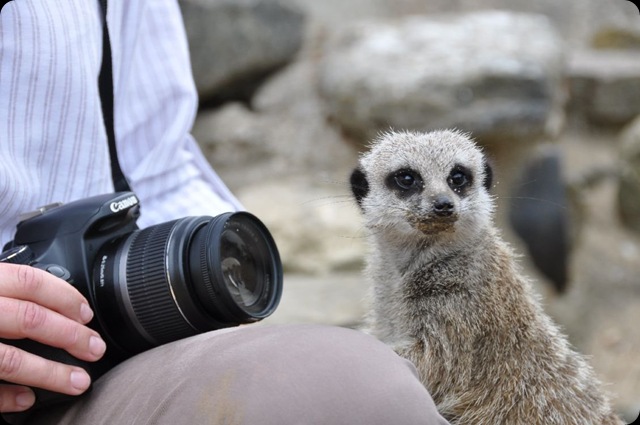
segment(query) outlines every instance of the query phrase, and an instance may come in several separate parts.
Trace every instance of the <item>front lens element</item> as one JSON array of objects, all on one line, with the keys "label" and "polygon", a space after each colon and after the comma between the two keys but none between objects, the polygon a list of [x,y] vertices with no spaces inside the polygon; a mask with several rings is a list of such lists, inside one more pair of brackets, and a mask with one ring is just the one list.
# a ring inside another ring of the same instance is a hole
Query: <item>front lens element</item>
[{"label": "front lens element", "polygon": [[196,234],[194,250],[199,251],[199,275],[191,267],[194,284],[201,279],[203,284],[195,284],[194,288],[200,293],[200,298],[205,308],[210,314],[218,316],[219,320],[244,322],[258,320],[267,316],[275,310],[281,296],[282,274],[280,260],[274,241],[262,223],[249,213],[242,212],[224,214],[213,219],[210,224]]}]

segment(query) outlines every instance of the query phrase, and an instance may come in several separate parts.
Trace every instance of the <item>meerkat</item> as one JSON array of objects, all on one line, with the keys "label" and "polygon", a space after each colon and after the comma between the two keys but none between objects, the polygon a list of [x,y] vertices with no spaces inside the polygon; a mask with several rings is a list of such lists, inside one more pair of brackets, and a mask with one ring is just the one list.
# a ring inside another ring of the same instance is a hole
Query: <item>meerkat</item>
[{"label": "meerkat", "polygon": [[492,184],[492,172],[483,152],[466,134],[456,131],[437,131],[428,133],[389,132],[380,136],[362,156],[351,176],[351,189],[362,212],[370,244],[365,273],[372,282],[372,306],[368,321],[370,331],[416,365],[422,381],[432,396],[441,414],[453,424],[493,425],[500,424],[623,424],[613,412],[599,382],[584,357],[572,349],[565,336],[545,313],[529,282],[521,273],[512,250],[501,238],[493,222],[494,201],[489,190]]}]

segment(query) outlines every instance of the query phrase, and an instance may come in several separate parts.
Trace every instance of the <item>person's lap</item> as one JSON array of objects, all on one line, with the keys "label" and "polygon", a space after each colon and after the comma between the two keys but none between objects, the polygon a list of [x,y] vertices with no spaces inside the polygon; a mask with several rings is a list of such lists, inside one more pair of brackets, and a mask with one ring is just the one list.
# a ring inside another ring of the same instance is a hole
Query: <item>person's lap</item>
[{"label": "person's lap", "polygon": [[39,425],[66,424],[247,424],[274,425],[305,424],[393,425],[447,424],[438,414],[428,393],[418,380],[413,365],[396,355],[390,348],[371,337],[360,332],[344,328],[312,325],[288,325],[274,326],[253,325],[207,333],[161,346],[136,356],[121,364],[96,381],[92,392],[69,405],[35,415],[28,423]]}]

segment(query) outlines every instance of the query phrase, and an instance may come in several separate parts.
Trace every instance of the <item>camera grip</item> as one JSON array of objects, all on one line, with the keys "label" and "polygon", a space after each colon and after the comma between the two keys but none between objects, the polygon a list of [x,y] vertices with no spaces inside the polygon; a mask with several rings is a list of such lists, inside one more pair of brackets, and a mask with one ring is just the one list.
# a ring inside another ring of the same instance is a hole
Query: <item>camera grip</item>
[{"label": "camera grip", "polygon": [[[91,364],[76,358],[60,348],[52,347],[29,339],[11,340],[0,338],[0,343],[13,346],[25,351],[35,354],[46,359],[83,368],[92,376]],[[32,387],[36,397],[36,402],[27,412],[27,413],[37,409],[46,408],[64,402],[73,400],[78,396],[72,396],[38,388]],[[5,416],[10,415],[24,415],[24,412],[13,414],[4,414]],[[0,382],[5,383],[14,384],[4,381]],[[92,390],[90,386],[87,391]]]}]

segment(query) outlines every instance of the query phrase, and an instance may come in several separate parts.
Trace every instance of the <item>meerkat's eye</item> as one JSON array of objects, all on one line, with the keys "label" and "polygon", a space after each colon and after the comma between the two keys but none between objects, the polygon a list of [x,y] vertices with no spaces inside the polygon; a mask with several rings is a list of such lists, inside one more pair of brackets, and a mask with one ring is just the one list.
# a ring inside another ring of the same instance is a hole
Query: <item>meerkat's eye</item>
[{"label": "meerkat's eye", "polygon": [[448,184],[452,190],[458,193],[462,194],[472,183],[472,173],[466,168],[457,164],[452,170],[447,180]]},{"label": "meerkat's eye", "polygon": [[420,174],[412,170],[405,169],[401,169],[389,175],[386,180],[386,183],[389,188],[397,191],[403,195],[410,195],[419,192],[423,189],[423,182]]},{"label": "meerkat's eye", "polygon": [[399,187],[403,189],[408,190],[412,188],[415,185],[416,181],[415,177],[412,174],[408,173],[402,173],[395,176],[395,181],[398,186]]},{"label": "meerkat's eye", "polygon": [[467,182],[467,178],[465,174],[461,172],[457,171],[450,175],[449,180],[450,185],[454,186],[455,187],[459,187],[464,186]]}]

